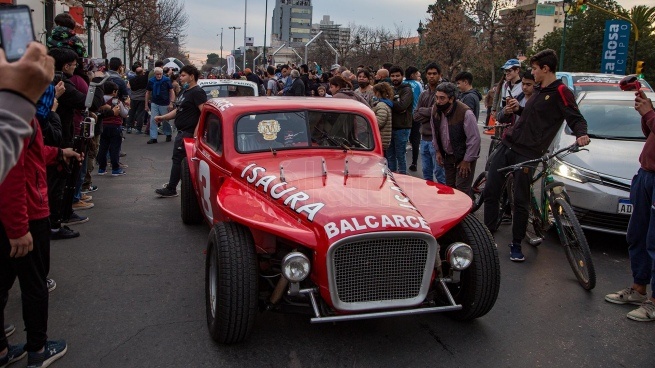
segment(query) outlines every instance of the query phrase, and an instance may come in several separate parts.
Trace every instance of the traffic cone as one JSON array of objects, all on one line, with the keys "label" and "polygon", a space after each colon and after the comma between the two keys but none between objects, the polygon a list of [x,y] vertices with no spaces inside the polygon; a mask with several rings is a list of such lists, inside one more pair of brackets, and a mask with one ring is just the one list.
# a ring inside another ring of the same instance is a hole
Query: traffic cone
[{"label": "traffic cone", "polygon": [[[493,114],[492,114],[489,119],[489,124],[487,125],[491,127],[495,126],[496,122],[496,120]],[[489,135],[495,135],[495,129],[491,128],[493,129],[486,129],[484,130],[484,134]]]}]

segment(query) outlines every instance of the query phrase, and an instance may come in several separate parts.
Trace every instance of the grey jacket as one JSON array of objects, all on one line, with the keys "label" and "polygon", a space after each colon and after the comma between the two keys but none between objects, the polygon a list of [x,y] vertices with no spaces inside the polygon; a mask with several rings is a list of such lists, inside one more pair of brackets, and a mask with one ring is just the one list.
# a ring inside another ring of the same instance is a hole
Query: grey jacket
[{"label": "grey jacket", "polygon": [[32,134],[32,130],[30,122],[36,111],[36,106],[23,97],[8,91],[0,91],[0,143],[0,178],[0,182],[2,182],[10,170],[16,163],[23,148],[24,139]]}]

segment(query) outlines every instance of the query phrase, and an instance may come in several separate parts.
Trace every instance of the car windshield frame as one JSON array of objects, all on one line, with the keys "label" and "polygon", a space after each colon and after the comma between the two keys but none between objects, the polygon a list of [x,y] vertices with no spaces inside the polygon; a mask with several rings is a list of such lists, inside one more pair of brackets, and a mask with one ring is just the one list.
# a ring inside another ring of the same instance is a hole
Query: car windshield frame
[{"label": "car windshield frame", "polygon": [[[573,86],[574,91],[578,94],[582,92],[601,91],[621,91],[619,83],[624,76],[605,76],[583,75],[581,76],[572,76]],[[643,89],[647,91],[652,91],[651,86],[644,80],[640,80]]]},{"label": "car windshield frame", "polygon": [[646,139],[641,128],[641,117],[638,112],[634,109],[634,102],[630,100],[586,99],[583,98],[579,104],[580,113],[584,116],[587,123],[587,129],[588,135],[592,138],[623,140],[632,140],[645,141]]},{"label": "car windshield frame", "polygon": [[[340,111],[316,109],[299,109],[297,110],[268,110],[241,114],[234,119],[233,131],[234,147],[238,153],[247,154],[260,152],[304,149],[329,149],[368,152],[373,151],[376,147],[375,135],[373,129],[378,129],[366,116],[354,111]],[[292,116],[304,115],[298,120],[283,120],[272,118],[280,114]],[[257,120],[257,125],[241,129],[240,125],[249,120]],[[342,117],[348,117],[353,116],[353,122],[343,121]],[[362,123],[366,123],[367,131],[361,131]],[[360,129],[360,133],[354,133],[356,129]]]},{"label": "car windshield frame", "polygon": [[[233,84],[217,83],[215,84],[204,84],[200,86],[207,95],[208,98],[222,98],[245,97],[256,97],[256,92],[254,88],[250,86],[241,85]],[[219,91],[219,94],[215,96],[211,93],[214,91]],[[252,94],[245,94],[242,92],[248,92],[248,91]],[[233,87],[234,91],[230,91]],[[227,92],[227,95],[222,93]],[[231,92],[237,92],[235,94]]]}]

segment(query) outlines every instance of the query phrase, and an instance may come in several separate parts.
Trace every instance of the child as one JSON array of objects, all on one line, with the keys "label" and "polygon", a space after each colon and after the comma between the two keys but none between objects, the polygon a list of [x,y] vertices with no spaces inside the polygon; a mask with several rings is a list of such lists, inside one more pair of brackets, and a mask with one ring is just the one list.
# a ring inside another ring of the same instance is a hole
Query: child
[{"label": "child", "polygon": [[109,151],[112,169],[112,176],[118,176],[127,174],[120,166],[119,161],[119,156],[122,140],[121,133],[122,119],[127,116],[128,110],[117,97],[118,87],[115,83],[108,81],[104,85],[104,99],[106,104],[101,107],[98,117],[102,117],[103,130],[100,137],[100,143],[97,158],[99,166],[98,175],[103,175],[106,173],[107,161],[107,151]]},{"label": "child", "polygon": [[56,25],[52,30],[51,35],[47,40],[46,44],[49,49],[56,48],[69,48],[76,52],[79,57],[86,58],[87,56],[87,52],[82,41],[76,35],[74,30],[77,24],[70,14],[66,13],[61,13],[56,16],[54,20]]}]

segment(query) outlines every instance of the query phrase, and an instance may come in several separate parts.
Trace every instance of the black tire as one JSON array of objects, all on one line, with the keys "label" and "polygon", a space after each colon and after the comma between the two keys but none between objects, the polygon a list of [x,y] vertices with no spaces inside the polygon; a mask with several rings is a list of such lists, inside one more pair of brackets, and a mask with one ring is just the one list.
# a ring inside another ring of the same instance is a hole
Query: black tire
[{"label": "black tire", "polygon": [[[448,232],[443,238],[439,239],[439,243],[444,245],[459,241],[468,244],[473,249],[473,260],[469,268],[461,272],[460,282],[456,284],[447,284],[450,291],[455,301],[463,306],[461,310],[447,313],[452,318],[458,320],[471,320],[483,316],[490,311],[496,302],[500,286],[500,266],[497,248],[492,235],[483,224],[475,215],[469,214],[463,221]],[[447,263],[443,265],[447,267]]]},{"label": "black tire", "polygon": [[555,222],[561,242],[564,247],[568,261],[573,271],[581,286],[586,290],[591,290],[595,287],[596,281],[596,275],[590,250],[583,231],[573,210],[564,197],[559,196],[555,198],[555,202],[552,206]]},{"label": "black tire", "polygon": [[482,171],[475,180],[473,184],[471,189],[471,193],[473,197],[473,201],[471,211],[471,213],[475,212],[481,207],[484,202],[484,198],[483,193],[486,182],[487,171]]},{"label": "black tire", "polygon": [[205,286],[207,325],[212,339],[221,344],[231,344],[241,342],[247,339],[251,332],[256,318],[258,303],[258,268],[254,242],[250,231],[239,224],[221,222],[214,225],[209,235],[206,259]]},{"label": "black tire", "polygon": [[489,230],[493,232],[497,231],[502,221],[504,214],[512,214],[513,204],[513,176],[509,174],[504,181],[500,194],[498,209],[498,213],[494,222],[489,226]]},{"label": "black tire", "polygon": [[535,246],[539,246],[542,242],[546,235],[545,228],[543,222],[541,218],[539,209],[535,203],[531,202],[529,215],[528,226],[526,230],[526,238],[529,244]]},{"label": "black tire", "polygon": [[189,168],[188,161],[184,159],[181,166],[181,215],[183,223],[189,225],[194,225],[202,223],[203,219],[203,215],[199,204],[198,199],[194,190]]}]

